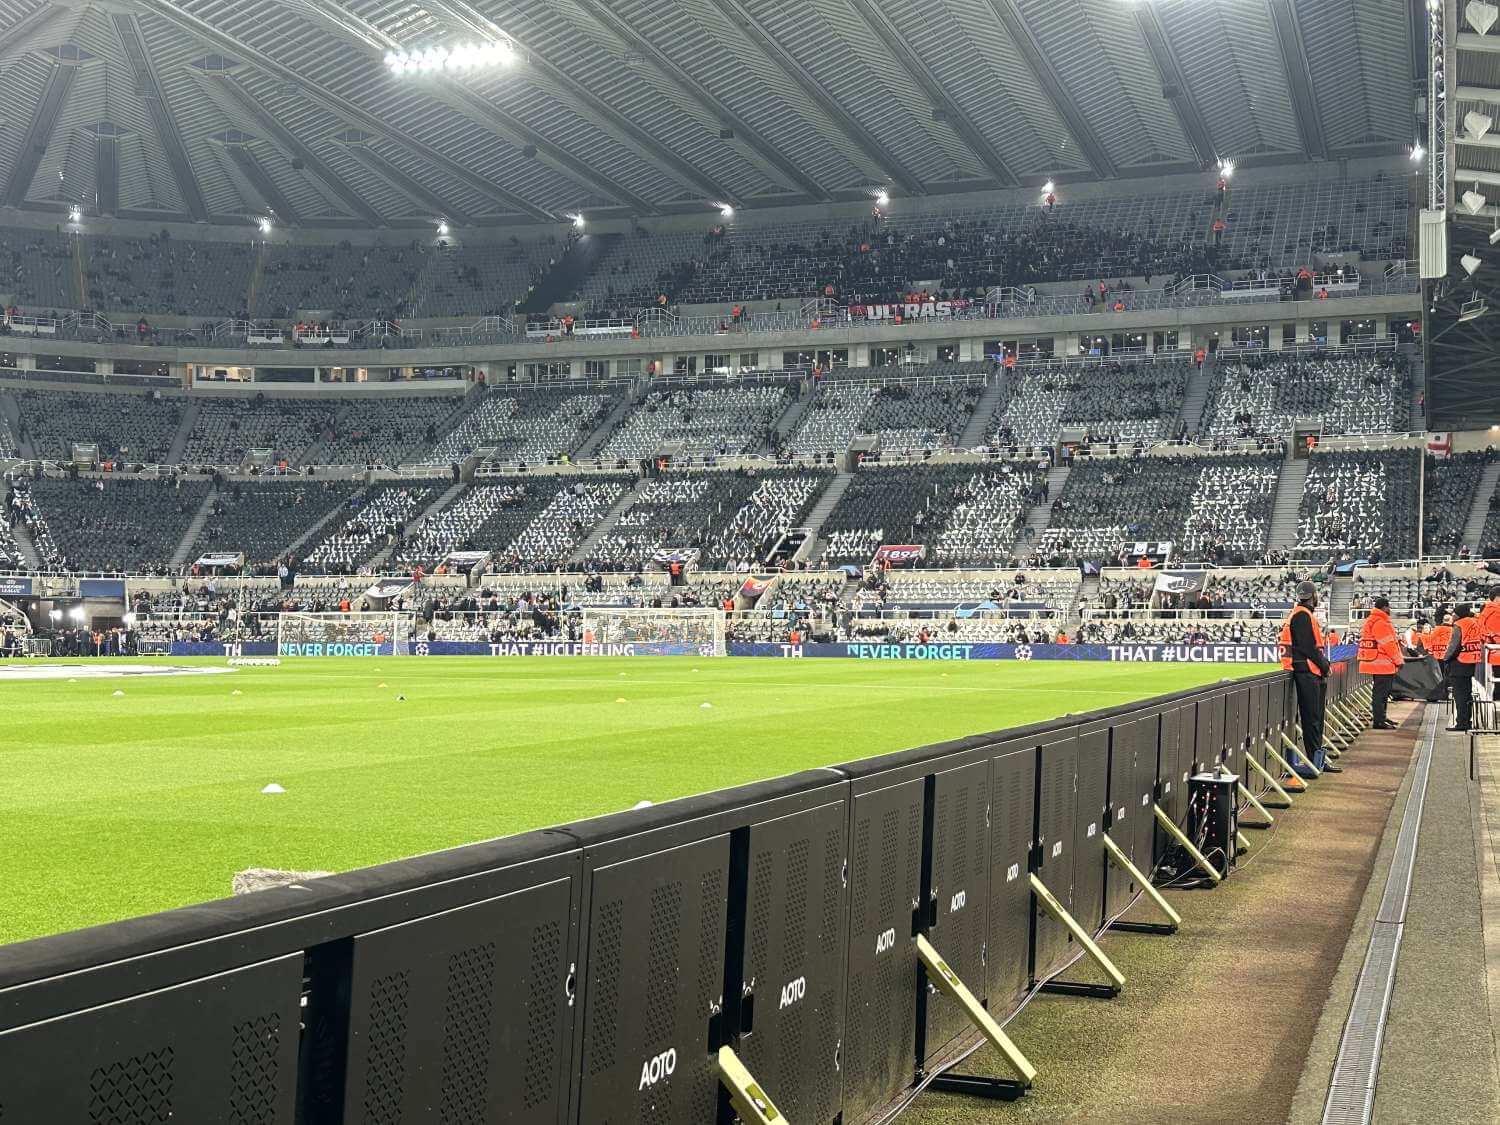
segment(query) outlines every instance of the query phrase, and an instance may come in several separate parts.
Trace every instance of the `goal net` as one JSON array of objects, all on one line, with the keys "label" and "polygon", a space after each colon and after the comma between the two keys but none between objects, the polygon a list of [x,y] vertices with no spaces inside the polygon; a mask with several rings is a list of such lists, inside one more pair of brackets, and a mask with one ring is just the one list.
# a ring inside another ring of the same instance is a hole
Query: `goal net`
[{"label": "goal net", "polygon": [[722,610],[711,608],[650,609],[588,607],[582,612],[583,642],[611,648],[629,646],[633,654],[722,656],[726,654],[725,639],[725,615]]},{"label": "goal net", "polygon": [[413,624],[412,614],[389,612],[341,613],[301,613],[289,612],[278,615],[277,636],[277,656],[375,656],[408,655],[410,650],[409,640]]}]

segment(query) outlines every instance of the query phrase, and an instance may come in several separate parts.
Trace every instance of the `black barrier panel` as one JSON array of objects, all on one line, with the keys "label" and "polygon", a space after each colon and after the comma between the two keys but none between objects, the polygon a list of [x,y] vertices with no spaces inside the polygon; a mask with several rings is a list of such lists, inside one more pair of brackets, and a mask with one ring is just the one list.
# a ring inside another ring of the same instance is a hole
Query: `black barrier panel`
[{"label": "black barrier panel", "polygon": [[1195,745],[1191,760],[1193,773],[1209,769],[1222,760],[1224,747],[1223,742],[1224,699],[1222,692],[1211,692],[1197,702],[1195,724]]},{"label": "black barrier panel", "polygon": [[1249,726],[1249,689],[1245,687],[1235,687],[1226,690],[1223,739],[1224,749],[1223,761],[1226,768],[1235,775],[1242,775],[1244,771],[1243,754]]},{"label": "black barrier panel", "polygon": [[[973,990],[982,994],[985,971],[990,860],[989,826],[993,815],[989,788],[991,765],[989,758],[982,759],[936,773],[932,780],[933,828],[928,938],[947,963]],[[934,1060],[952,1040],[970,1026],[965,1012],[943,992],[928,992],[924,1062]]]},{"label": "black barrier panel", "polygon": [[1015,1009],[1029,989],[1031,892],[1028,878],[1034,835],[1037,753],[1032,747],[1015,747],[992,758],[991,780],[992,805],[990,838],[989,925],[987,956],[987,1003],[992,1014],[1001,1019]]},{"label": "black barrier panel", "polygon": [[496,1121],[543,1124],[563,1121],[568,1107],[566,1074],[571,1060],[576,925],[575,880],[562,879],[462,908],[358,936],[353,941],[349,978],[350,1031],[343,1120],[349,1125],[371,1121],[429,1122]]},{"label": "black barrier panel", "polygon": [[41,1125],[122,1125],[139,1122],[250,1122],[256,1125],[291,1125],[295,1120],[303,956],[294,954],[0,1033],[0,1121]]},{"label": "black barrier panel", "polygon": [[718,1084],[709,1019],[722,1007],[731,836],[725,833],[600,867],[589,872],[590,908],[583,1003],[585,1022],[578,1121],[594,1124],[622,1120],[682,1123],[713,1123],[717,1111]]},{"label": "black barrier panel", "polygon": [[[1109,833],[1114,842],[1140,868],[1149,871],[1152,863],[1151,850],[1153,818],[1151,808],[1156,780],[1157,736],[1160,720],[1158,714],[1152,713],[1124,721],[1115,726],[1111,739],[1109,805]],[[1105,913],[1111,917],[1124,909],[1138,889],[1118,867],[1111,863],[1106,865]]]},{"label": "black barrier panel", "polygon": [[[1076,798],[1077,742],[1076,729],[1061,737],[1053,736],[1041,746],[1038,773],[1035,870],[1041,880],[1067,910],[1073,909],[1074,851],[1076,824]],[[1052,974],[1069,959],[1072,939],[1065,928],[1037,904],[1034,908],[1033,977],[1039,980]]]},{"label": "black barrier panel", "polygon": [[915,999],[920,970],[915,948],[914,922],[920,893],[925,794],[923,778],[883,787],[879,775],[853,783],[851,806],[850,889],[851,895],[845,1047],[843,1059],[845,1122],[855,1125],[906,1087],[915,1073]]},{"label": "black barrier panel", "polygon": [[1248,690],[1247,717],[1247,733],[1252,746],[1268,727],[1268,684],[1258,680],[1251,684]]},{"label": "black barrier panel", "polygon": [[1166,705],[1161,712],[1158,801],[1165,812],[1175,820],[1179,820],[1187,814],[1187,779],[1191,772],[1196,705],[1191,702]]},{"label": "black barrier panel", "polygon": [[848,807],[845,792],[838,800],[749,827],[749,862],[743,980],[747,995],[741,1018],[740,1057],[789,1121],[830,1122],[840,1111],[843,1093],[841,1072],[848,909],[845,866]]},{"label": "black barrier panel", "polygon": [[1081,725],[1077,739],[1076,794],[1074,841],[1073,912],[1075,918],[1090,934],[1102,926],[1107,859],[1103,844],[1103,836],[1107,823],[1112,719]]}]

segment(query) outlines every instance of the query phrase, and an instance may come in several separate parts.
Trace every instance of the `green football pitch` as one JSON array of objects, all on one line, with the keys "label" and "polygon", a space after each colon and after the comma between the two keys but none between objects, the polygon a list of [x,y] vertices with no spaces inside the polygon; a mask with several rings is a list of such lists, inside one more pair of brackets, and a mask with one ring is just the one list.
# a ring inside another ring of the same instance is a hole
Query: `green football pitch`
[{"label": "green football pitch", "polygon": [[[1256,666],[977,662],[959,663],[674,658],[382,658],[300,661],[211,675],[89,677],[109,662],[80,663],[77,679],[10,681],[8,674],[34,665],[10,663],[0,673],[0,944],[225,896],[234,872],[251,867],[338,871],[844,761],[1136,700],[1265,670]],[[224,660],[173,661],[176,665],[224,668]],[[286,792],[262,794],[273,782]]]}]

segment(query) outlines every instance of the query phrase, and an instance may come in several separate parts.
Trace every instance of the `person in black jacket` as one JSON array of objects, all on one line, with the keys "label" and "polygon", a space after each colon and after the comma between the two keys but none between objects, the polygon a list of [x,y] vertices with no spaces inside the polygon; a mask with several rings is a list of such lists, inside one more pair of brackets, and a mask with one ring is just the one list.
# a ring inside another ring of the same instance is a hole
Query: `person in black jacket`
[{"label": "person in black jacket", "polygon": [[1341,772],[1341,768],[1327,761],[1323,740],[1327,680],[1331,667],[1324,647],[1321,627],[1314,613],[1318,600],[1316,585],[1309,581],[1302,581],[1296,589],[1297,602],[1284,621],[1281,639],[1282,667],[1292,672],[1297,701],[1305,755],[1319,772]]}]

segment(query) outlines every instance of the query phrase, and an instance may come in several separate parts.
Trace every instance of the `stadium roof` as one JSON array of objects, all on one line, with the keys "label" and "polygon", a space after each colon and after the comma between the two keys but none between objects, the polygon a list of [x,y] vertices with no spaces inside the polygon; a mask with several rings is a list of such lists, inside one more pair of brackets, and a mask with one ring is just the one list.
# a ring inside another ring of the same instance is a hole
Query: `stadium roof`
[{"label": "stadium roof", "polygon": [[[107,0],[0,0],[0,206],[231,224],[267,216],[289,226],[408,227],[445,219],[464,226],[549,221],[579,212],[634,215],[859,198],[877,191],[922,195],[1061,180],[1165,174],[1209,167],[1216,161],[1325,159],[1393,151],[1414,141],[1414,29],[1419,0]],[[387,54],[463,43],[509,43],[514,61],[473,70],[393,73]]]}]

